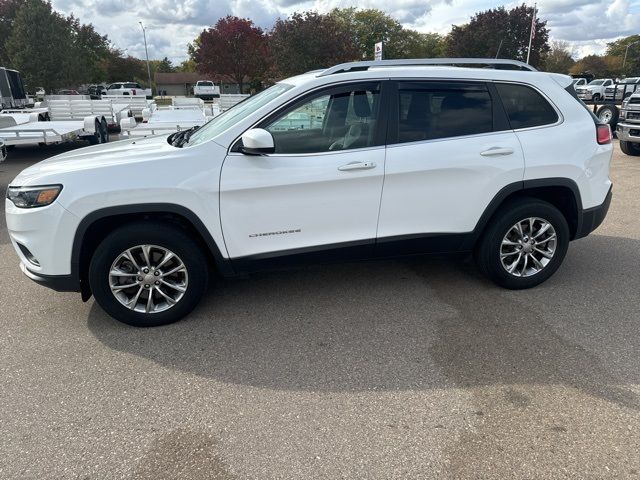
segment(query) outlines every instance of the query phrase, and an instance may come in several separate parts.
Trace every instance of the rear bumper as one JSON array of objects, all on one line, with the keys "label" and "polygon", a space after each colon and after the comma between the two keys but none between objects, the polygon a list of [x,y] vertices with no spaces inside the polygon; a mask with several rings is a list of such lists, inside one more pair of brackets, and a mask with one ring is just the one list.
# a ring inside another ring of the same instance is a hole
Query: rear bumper
[{"label": "rear bumper", "polygon": [[79,282],[70,275],[45,275],[32,272],[21,261],[20,266],[21,271],[29,278],[36,283],[59,292],[80,292],[80,287]]},{"label": "rear bumper", "polygon": [[600,205],[582,211],[581,216],[578,223],[578,227],[574,239],[582,238],[588,235],[600,226],[606,216],[609,209],[612,197],[612,186],[611,186],[603,203]]},{"label": "rear bumper", "polygon": [[640,124],[635,124],[624,122],[619,122],[616,127],[616,134],[618,139],[623,141],[627,141],[636,143],[640,143]]}]

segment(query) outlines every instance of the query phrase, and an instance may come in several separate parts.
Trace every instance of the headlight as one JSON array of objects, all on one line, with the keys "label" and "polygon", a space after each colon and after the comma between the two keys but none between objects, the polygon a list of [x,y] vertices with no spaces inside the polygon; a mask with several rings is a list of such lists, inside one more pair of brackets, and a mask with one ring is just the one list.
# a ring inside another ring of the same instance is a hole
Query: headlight
[{"label": "headlight", "polygon": [[62,185],[48,185],[44,186],[24,187],[8,187],[6,197],[13,202],[16,207],[23,208],[34,208],[49,205],[55,201],[62,189]]}]

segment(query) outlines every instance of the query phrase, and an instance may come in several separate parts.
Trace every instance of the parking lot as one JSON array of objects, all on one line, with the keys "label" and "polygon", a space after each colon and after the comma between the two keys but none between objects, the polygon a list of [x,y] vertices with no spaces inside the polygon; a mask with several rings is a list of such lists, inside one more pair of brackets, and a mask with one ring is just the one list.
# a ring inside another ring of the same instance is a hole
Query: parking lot
[{"label": "parking lot", "polygon": [[[616,145],[612,169],[615,196],[606,221],[593,235],[572,243],[565,263],[553,278],[531,291],[504,291],[480,276],[470,258],[408,258],[383,262],[324,266],[261,274],[242,279],[214,282],[205,301],[186,320],[159,329],[135,329],[112,320],[92,302],[82,303],[78,294],[56,293],[34,284],[21,274],[2,217],[0,232],[0,387],[0,478],[298,479],[341,478],[640,478],[640,194],[640,158],[622,155]],[[0,167],[1,191],[22,168],[70,147],[17,148]]]}]

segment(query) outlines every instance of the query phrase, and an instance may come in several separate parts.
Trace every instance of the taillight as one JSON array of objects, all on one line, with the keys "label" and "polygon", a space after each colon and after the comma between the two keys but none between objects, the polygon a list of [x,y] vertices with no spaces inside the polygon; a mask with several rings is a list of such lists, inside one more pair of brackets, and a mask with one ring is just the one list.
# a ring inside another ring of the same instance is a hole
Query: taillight
[{"label": "taillight", "polygon": [[611,130],[609,125],[605,124],[596,124],[596,131],[597,143],[603,145],[611,143],[612,139],[612,135]]},{"label": "taillight", "polygon": [[135,95],[137,94],[136,90],[132,90],[132,94]]}]

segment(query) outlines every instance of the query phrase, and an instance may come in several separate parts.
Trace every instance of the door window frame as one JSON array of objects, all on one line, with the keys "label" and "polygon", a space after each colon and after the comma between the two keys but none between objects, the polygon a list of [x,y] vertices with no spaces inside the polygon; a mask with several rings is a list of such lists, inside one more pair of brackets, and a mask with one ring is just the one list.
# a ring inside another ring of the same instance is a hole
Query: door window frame
[{"label": "door window frame", "polygon": [[250,127],[244,130],[232,143],[229,152],[243,155],[240,150],[242,144],[241,137],[245,132],[254,128],[264,128],[274,121],[297,109],[306,102],[322,96],[342,93],[356,90],[358,86],[364,87],[370,87],[375,84],[379,84],[380,97],[378,115],[372,145],[353,149],[327,151],[307,153],[268,153],[263,156],[285,156],[289,157],[298,156],[335,155],[377,148],[385,148],[388,130],[389,110],[391,99],[391,82],[387,79],[374,79],[346,81],[322,86],[305,92],[273,110]]}]

